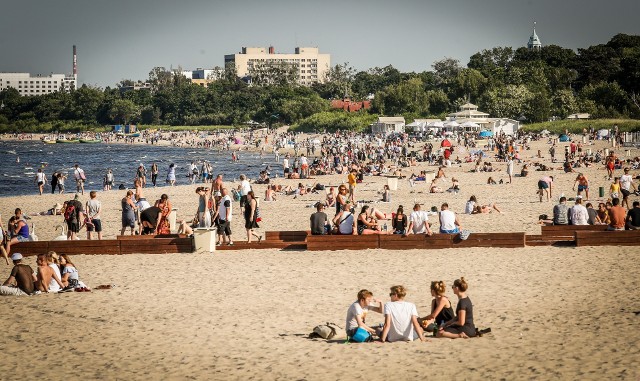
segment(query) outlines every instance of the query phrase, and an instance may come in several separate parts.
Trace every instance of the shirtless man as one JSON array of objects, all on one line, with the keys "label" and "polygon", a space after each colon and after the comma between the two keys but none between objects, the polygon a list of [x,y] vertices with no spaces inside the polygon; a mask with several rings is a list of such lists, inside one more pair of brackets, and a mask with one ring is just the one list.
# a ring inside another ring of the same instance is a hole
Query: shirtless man
[{"label": "shirtless man", "polygon": [[35,274],[30,266],[21,263],[23,256],[19,253],[14,253],[11,257],[14,265],[10,275],[0,288],[0,295],[29,295],[35,291],[35,286],[34,284],[37,280]]},{"label": "shirtless man", "polygon": [[575,180],[574,187],[573,185],[573,190],[575,190],[576,185],[578,185],[577,196],[581,196],[582,191],[585,191],[585,199],[589,199],[589,181],[586,176],[582,173],[579,173]]}]

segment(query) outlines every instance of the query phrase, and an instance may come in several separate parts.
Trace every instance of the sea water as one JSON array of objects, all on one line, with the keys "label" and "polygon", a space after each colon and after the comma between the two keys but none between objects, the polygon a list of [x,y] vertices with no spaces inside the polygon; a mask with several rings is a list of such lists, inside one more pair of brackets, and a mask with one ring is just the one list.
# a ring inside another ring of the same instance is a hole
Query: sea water
[{"label": "sea water", "polygon": [[147,170],[147,186],[151,186],[151,166],[155,161],[159,170],[157,185],[164,187],[169,165],[173,163],[176,168],[176,185],[189,184],[188,174],[190,163],[194,160],[200,170],[203,159],[212,164],[214,174],[223,173],[225,182],[244,174],[253,179],[257,178],[261,170],[270,165],[273,173],[279,168],[272,154],[261,158],[257,152],[241,151],[239,162],[231,162],[231,151],[220,151],[216,149],[185,147],[171,147],[151,145],[100,144],[49,144],[33,141],[0,141],[0,196],[11,196],[38,193],[35,178],[38,169],[42,168],[47,177],[45,192],[51,192],[50,183],[53,171],[62,171],[68,175],[65,185],[67,193],[72,193],[76,190],[73,176],[74,166],[77,162],[86,174],[85,192],[103,189],[103,179],[107,169],[111,169],[115,177],[114,190],[121,184],[132,189],[137,168],[142,162]]}]

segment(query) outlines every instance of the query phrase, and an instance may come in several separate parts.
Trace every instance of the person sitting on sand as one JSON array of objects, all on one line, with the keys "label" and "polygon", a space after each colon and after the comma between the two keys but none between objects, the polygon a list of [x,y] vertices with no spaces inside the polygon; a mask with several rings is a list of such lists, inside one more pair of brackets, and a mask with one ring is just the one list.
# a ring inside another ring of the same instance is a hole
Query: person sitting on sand
[{"label": "person sitting on sand", "polygon": [[392,223],[393,234],[399,234],[404,235],[407,231],[407,216],[404,214],[402,205],[400,205],[397,210],[396,214],[393,218]]},{"label": "person sitting on sand", "polygon": [[446,176],[444,170],[444,166],[440,166],[435,177],[435,179],[446,178]]},{"label": "person sitting on sand", "polygon": [[264,201],[269,201],[267,202],[276,201],[276,185],[271,185],[270,187],[269,185],[265,191],[265,196]]},{"label": "person sitting on sand", "polygon": [[387,231],[382,230],[376,219],[371,217],[369,213],[370,211],[368,205],[364,205],[361,210],[360,214],[358,215],[357,222],[357,231],[359,235],[382,234],[388,234]]},{"label": "person sitting on sand", "polygon": [[443,338],[449,338],[453,339],[474,337],[476,334],[476,328],[473,319],[473,306],[466,293],[468,285],[463,276],[462,278],[454,280],[453,291],[459,300],[456,309],[456,317],[448,321],[440,327],[436,337]]},{"label": "person sitting on sand", "polygon": [[36,275],[30,266],[22,263],[23,257],[21,253],[14,253],[11,257],[14,265],[9,276],[0,288],[0,295],[15,295],[19,296],[32,294],[36,289],[35,283],[37,282]]},{"label": "person sitting on sand", "polygon": [[390,287],[390,302],[385,303],[384,307],[385,323],[380,337],[382,342],[408,341],[412,341],[417,338],[421,341],[425,341],[424,336],[424,332],[417,319],[418,315],[415,304],[405,301],[404,299],[407,293],[405,287],[401,285]]},{"label": "person sitting on sand", "polygon": [[[348,337],[353,337],[355,334],[358,328],[362,328],[372,335],[379,335],[380,332],[376,332],[376,330],[366,325],[366,318],[368,311],[372,311],[383,314],[382,301],[373,298],[373,293],[365,289],[358,291],[357,300],[352,303],[347,312],[345,329]],[[372,305],[377,303],[377,306]]]},{"label": "person sitting on sand", "polygon": [[454,211],[449,210],[448,202],[441,205],[441,210],[439,214],[440,228],[440,233],[447,234],[455,234],[459,233],[462,228],[456,215]]},{"label": "person sitting on sand", "polygon": [[62,276],[61,280],[65,291],[69,289],[76,289],[84,291],[90,291],[88,287],[79,279],[79,274],[77,269],[73,263],[68,255],[62,253],[59,260],[60,264],[60,268]]},{"label": "person sitting on sand", "polygon": [[455,318],[454,312],[450,300],[445,295],[446,287],[444,281],[432,281],[430,288],[431,294],[433,298],[431,305],[431,313],[422,319],[422,326],[427,328],[425,330],[432,333],[436,326],[441,326],[445,323]]},{"label": "person sitting on sand", "polygon": [[498,183],[490,176],[487,180],[487,184],[490,185],[495,185]]},{"label": "person sitting on sand", "polygon": [[492,210],[495,210],[500,213],[502,212],[500,210],[495,203],[488,205],[478,205],[476,197],[473,194],[468,201],[465,206],[465,214],[476,214],[491,213]]},{"label": "person sitting on sand", "polygon": [[452,183],[451,187],[447,189],[447,192],[454,193],[460,192],[459,191],[460,189],[458,180],[456,178],[452,178]]},{"label": "person sitting on sand", "polygon": [[523,177],[527,177],[529,173],[529,171],[528,164],[524,164],[521,170],[520,176]]}]

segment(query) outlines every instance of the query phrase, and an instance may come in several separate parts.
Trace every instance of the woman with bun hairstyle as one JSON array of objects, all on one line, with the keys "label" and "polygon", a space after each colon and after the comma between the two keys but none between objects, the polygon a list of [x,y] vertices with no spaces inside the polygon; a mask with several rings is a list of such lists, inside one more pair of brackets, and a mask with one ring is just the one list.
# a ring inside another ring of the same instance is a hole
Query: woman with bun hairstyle
[{"label": "woman with bun hairstyle", "polygon": [[473,307],[471,302],[466,293],[468,285],[463,276],[459,279],[456,279],[452,287],[455,295],[457,295],[459,299],[456,310],[456,317],[448,321],[442,326],[440,328],[437,337],[442,337],[454,339],[459,338],[465,338],[474,337],[476,334],[476,329],[473,320]]},{"label": "woman with bun hairstyle", "polygon": [[[432,281],[430,289],[433,298],[431,306],[431,314],[422,319],[429,324],[435,323],[440,326],[451,320],[455,317],[451,302],[445,295],[446,286],[444,281]],[[434,327],[430,326],[425,330],[429,331],[433,331]]]}]

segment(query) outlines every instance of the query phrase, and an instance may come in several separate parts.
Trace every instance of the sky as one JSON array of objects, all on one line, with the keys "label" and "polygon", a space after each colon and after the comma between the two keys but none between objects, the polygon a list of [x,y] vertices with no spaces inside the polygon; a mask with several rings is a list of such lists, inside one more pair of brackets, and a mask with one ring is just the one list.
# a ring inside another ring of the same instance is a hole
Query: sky
[{"label": "sky", "polygon": [[321,53],[331,53],[331,65],[347,63],[358,71],[391,65],[403,72],[432,70],[432,63],[447,57],[458,59],[465,67],[470,56],[485,49],[501,46],[526,47],[534,22],[543,46],[552,44],[574,49],[605,43],[618,33],[640,35],[640,1],[634,0],[465,0],[367,0],[172,0],[0,0],[0,72],[28,72],[33,74],[72,73],[72,46],[77,44],[79,84],[103,87],[114,86],[123,79],[144,80],[155,66],[190,69],[224,66],[224,55],[236,53],[243,47],[261,47],[274,46],[277,53],[293,53],[295,47],[318,47]]}]

